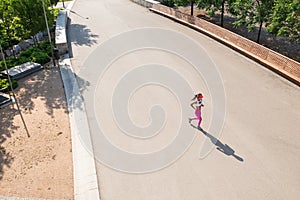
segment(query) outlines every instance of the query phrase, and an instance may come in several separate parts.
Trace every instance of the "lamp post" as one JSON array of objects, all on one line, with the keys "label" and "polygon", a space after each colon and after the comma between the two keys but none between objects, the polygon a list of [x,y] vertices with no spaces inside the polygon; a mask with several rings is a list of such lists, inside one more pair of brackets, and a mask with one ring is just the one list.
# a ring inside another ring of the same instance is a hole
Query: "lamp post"
[{"label": "lamp post", "polygon": [[55,67],[56,66],[55,61],[53,49],[52,44],[51,37],[49,29],[47,17],[46,13],[45,8],[44,0],[42,0],[43,9],[45,20],[46,25],[47,29],[47,31],[49,39],[51,52],[52,59],[52,63]]}]

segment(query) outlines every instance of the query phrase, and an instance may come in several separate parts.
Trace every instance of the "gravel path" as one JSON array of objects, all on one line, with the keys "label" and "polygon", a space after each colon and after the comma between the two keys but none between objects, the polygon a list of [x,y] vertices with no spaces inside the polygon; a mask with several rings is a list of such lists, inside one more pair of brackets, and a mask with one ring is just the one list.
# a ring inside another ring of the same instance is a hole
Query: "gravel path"
[{"label": "gravel path", "polygon": [[42,70],[27,77],[19,81],[19,86],[15,91],[22,113],[30,134],[30,138],[28,138],[15,105],[11,105],[5,108],[0,110],[0,199],[16,199],[20,197],[50,199],[73,199],[73,175],[72,152],[71,139],[68,113],[64,91],[62,83],[58,69],[54,68],[50,70]]}]

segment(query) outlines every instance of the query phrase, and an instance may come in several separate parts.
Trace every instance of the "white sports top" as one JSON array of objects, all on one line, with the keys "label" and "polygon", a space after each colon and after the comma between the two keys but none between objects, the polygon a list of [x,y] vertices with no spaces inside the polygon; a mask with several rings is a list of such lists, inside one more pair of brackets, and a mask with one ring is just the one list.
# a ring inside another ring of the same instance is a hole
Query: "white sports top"
[{"label": "white sports top", "polygon": [[201,100],[197,100],[196,102],[196,106],[199,107],[202,105],[202,98]]}]

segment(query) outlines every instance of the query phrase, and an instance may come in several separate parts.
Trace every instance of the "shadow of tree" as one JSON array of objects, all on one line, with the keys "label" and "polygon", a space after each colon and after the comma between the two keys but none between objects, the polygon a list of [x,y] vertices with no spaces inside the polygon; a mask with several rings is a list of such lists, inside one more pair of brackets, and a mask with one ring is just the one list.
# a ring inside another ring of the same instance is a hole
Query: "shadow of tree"
[{"label": "shadow of tree", "polygon": [[0,180],[2,180],[4,172],[3,168],[5,167],[3,166],[10,167],[12,162],[14,159],[10,153],[8,152],[6,152],[5,148],[4,148],[0,146]]},{"label": "shadow of tree", "polygon": [[8,138],[10,138],[12,133],[18,130],[20,127],[13,124],[13,122],[14,116],[18,114],[18,110],[14,109],[12,105],[11,105],[0,110],[0,117],[1,115],[0,124],[1,124],[0,129],[0,180],[2,179],[4,172],[3,168],[5,167],[3,166],[10,167],[12,162],[13,162],[13,158],[11,154],[8,152],[6,150],[2,145],[7,139]]},{"label": "shadow of tree", "polygon": [[[67,23],[68,23],[67,27],[68,27],[67,35],[68,39],[68,45],[69,57],[72,58],[73,56],[72,45],[70,44],[73,44],[77,46],[89,46],[89,47],[95,44],[97,44],[97,42],[96,38],[97,38],[100,36],[96,34],[92,34],[91,30],[85,25],[77,24],[73,24],[71,23],[71,19],[69,18]],[[75,34],[72,33],[77,33]]]},{"label": "shadow of tree", "polygon": [[[54,113],[56,109],[64,109],[67,113],[65,98],[61,89],[60,90],[56,89],[62,87],[62,83],[58,74],[60,70],[56,69],[50,70],[42,70],[24,78],[18,81],[19,85],[15,91],[17,100],[22,113],[25,114],[32,114],[33,109],[38,109],[35,104],[36,100],[39,99],[41,103],[45,104],[46,109],[45,112],[52,117],[54,117],[53,113]],[[15,118],[20,117],[16,106],[13,104],[0,110],[0,116],[1,114],[0,123],[0,180],[4,173],[3,169],[5,165],[9,168],[13,160],[12,156],[3,146],[4,142],[9,138],[12,137],[15,132],[16,132],[25,127],[16,126],[14,123]]]},{"label": "shadow of tree", "polygon": [[[61,66],[61,70],[65,77],[64,80],[65,81],[70,82],[65,85],[67,88],[68,86],[67,90],[69,94],[67,100],[69,112],[71,112],[75,109],[80,109],[81,111],[84,107],[84,105],[83,100],[81,95],[83,91],[87,90],[90,85],[90,83],[82,78],[76,75],[66,63],[64,66]],[[74,82],[75,80],[73,79],[76,79],[76,82]],[[73,78],[70,76],[74,76]]]},{"label": "shadow of tree", "polygon": [[35,104],[34,99],[41,99],[45,104],[47,109],[46,112],[49,115],[53,116],[54,110],[62,108],[66,110],[65,98],[61,95],[61,90],[56,89],[62,87],[62,82],[59,75],[53,73],[59,73],[58,69],[53,69],[49,70],[44,70],[27,77],[26,77],[20,81],[19,88],[17,92],[17,99],[19,103],[21,110],[25,113],[31,114],[35,108]]},{"label": "shadow of tree", "polygon": [[70,42],[77,46],[92,46],[93,44],[97,44],[97,42],[96,38],[100,37],[96,34],[92,34],[91,30],[84,25],[78,24],[71,24],[71,20],[70,18],[68,29],[73,32],[76,33],[76,38],[74,34],[70,37],[69,38],[69,42]]},{"label": "shadow of tree", "polygon": [[212,143],[217,147],[215,148],[224,154],[228,156],[232,156],[238,160],[239,161],[243,162],[244,160],[243,158],[235,154],[234,148],[233,150],[229,145],[225,144],[224,144],[219,140],[212,135],[201,128],[199,126],[199,128],[192,124],[191,125],[192,127],[196,129],[201,131],[204,135],[210,139]]},{"label": "shadow of tree", "polygon": [[[72,112],[74,108],[82,109],[84,105],[81,99],[81,93],[74,93],[71,97],[73,107],[68,109],[65,95],[64,86],[61,77],[59,68],[53,68],[48,70],[44,69],[31,75],[19,80],[19,86],[15,91],[17,100],[22,113],[29,116],[36,110],[42,107],[36,104],[43,104],[42,111],[51,117],[54,118],[56,110],[61,109],[66,113]],[[14,159],[12,155],[5,149],[5,145],[3,145],[7,140],[9,138],[13,137],[13,133],[17,133],[25,127],[20,125],[16,126],[14,119],[20,117],[19,113],[14,104],[12,104],[0,110],[0,180],[2,179],[4,172],[4,166],[10,167]],[[80,82],[80,89],[82,91],[88,88],[89,83],[77,76],[77,81]],[[25,121],[26,124],[26,118]]]}]

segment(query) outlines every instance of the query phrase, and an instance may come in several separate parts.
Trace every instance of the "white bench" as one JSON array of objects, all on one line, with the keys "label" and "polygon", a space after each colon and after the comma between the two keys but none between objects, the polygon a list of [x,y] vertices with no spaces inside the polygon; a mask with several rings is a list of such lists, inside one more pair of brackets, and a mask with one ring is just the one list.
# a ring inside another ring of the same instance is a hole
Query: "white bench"
[{"label": "white bench", "polygon": [[56,21],[55,36],[55,44],[57,49],[58,47],[59,55],[64,54],[68,52],[67,34],[66,32],[67,22],[67,11],[65,10],[60,10],[57,17]]},{"label": "white bench", "polygon": [[7,75],[8,75],[12,78],[15,80],[18,80],[35,72],[43,68],[42,67],[40,64],[32,62],[28,62],[8,69],[8,74],[7,73],[6,70],[5,70],[0,73],[7,77]]}]

